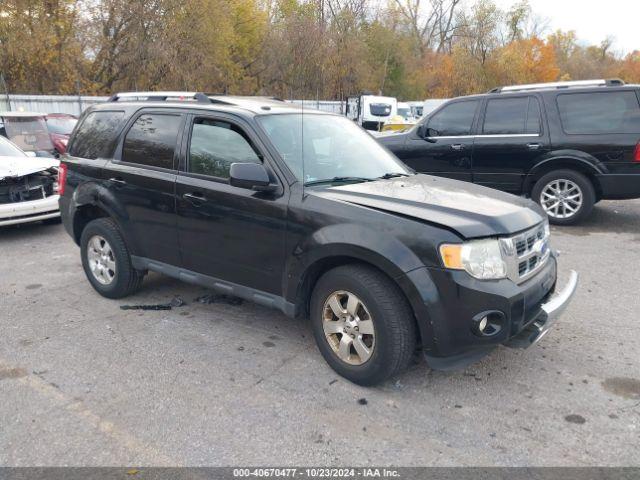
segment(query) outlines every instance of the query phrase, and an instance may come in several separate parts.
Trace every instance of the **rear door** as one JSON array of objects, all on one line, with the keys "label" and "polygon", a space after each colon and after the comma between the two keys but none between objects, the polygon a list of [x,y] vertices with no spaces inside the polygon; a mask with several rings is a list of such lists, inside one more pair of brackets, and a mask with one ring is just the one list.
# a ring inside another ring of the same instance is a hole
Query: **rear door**
[{"label": "rear door", "polygon": [[404,150],[398,153],[399,158],[416,171],[466,181],[472,181],[472,160],[474,141],[473,131],[476,117],[481,103],[481,99],[467,99],[450,102],[434,113],[426,119],[426,128],[432,129],[432,135],[427,139],[420,136],[416,127],[409,133]]},{"label": "rear door", "polygon": [[473,182],[482,185],[518,194],[522,192],[523,182],[526,174],[541,156],[550,151],[550,145],[548,129],[544,128],[541,103],[536,95],[507,96],[489,96],[483,111],[483,117],[480,123],[478,133],[475,138],[473,160]]},{"label": "rear door", "polygon": [[564,134],[560,140],[562,148],[578,150],[588,153],[604,164],[610,173],[639,173],[640,163],[634,161],[634,151],[640,139],[640,104],[637,89],[611,90],[602,91],[583,93],[564,93],[556,96],[556,103],[560,118],[561,127]]},{"label": "rear door", "polygon": [[178,265],[180,261],[177,238],[177,221],[175,207],[175,185],[177,174],[177,157],[176,153],[179,149],[179,141],[186,115],[174,110],[152,110],[146,109],[135,114],[129,123],[112,162],[105,166],[104,176],[106,185],[111,195],[117,198],[117,204],[122,205],[125,211],[120,216],[137,247],[136,251],[141,256],[173,265]]},{"label": "rear door", "polygon": [[[278,178],[265,148],[249,126],[233,116],[204,112],[191,114],[184,144],[182,170],[177,181],[177,205],[180,248],[185,268],[208,276],[279,296],[282,292],[288,189]],[[274,176],[272,182],[279,182],[283,188],[277,193],[267,193],[231,186],[229,182],[229,169],[233,162],[246,162],[265,163]]]}]

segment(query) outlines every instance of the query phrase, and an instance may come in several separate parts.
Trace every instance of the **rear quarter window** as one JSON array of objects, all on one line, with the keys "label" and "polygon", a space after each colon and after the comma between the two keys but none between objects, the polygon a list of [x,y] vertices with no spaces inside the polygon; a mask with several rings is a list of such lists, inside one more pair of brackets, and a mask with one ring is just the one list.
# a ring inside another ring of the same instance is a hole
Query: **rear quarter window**
[{"label": "rear quarter window", "polygon": [[623,134],[640,133],[640,106],[635,91],[623,91],[563,94],[556,98],[563,130],[568,134]]},{"label": "rear quarter window", "polygon": [[110,157],[113,153],[119,131],[125,119],[125,115],[124,111],[95,111],[89,113],[81,122],[71,139],[69,149],[69,155],[87,159],[93,159]]}]

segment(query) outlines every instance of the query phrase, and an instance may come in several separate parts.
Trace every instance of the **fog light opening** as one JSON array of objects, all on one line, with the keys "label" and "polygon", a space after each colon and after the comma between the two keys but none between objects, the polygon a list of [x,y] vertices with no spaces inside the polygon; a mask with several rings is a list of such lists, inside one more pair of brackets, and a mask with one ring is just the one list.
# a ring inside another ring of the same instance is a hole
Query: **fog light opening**
[{"label": "fog light opening", "polygon": [[472,330],[475,335],[482,337],[491,337],[498,334],[502,330],[505,320],[504,312],[496,311],[489,311],[487,312],[483,312],[475,316],[472,320]]}]

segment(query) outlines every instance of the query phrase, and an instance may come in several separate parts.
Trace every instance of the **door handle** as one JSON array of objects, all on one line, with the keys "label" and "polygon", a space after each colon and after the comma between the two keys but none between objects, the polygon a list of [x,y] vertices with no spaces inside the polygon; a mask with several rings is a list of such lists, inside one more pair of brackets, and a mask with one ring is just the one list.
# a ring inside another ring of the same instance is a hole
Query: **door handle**
[{"label": "door handle", "polygon": [[463,150],[464,146],[461,144],[451,144],[451,148],[454,150],[458,151]]},{"label": "door handle", "polygon": [[536,143],[530,143],[526,146],[531,150],[536,150],[540,149],[541,145],[542,144]]},{"label": "door handle", "polygon": [[200,205],[207,201],[206,196],[205,198],[202,194],[196,193],[185,193],[184,195],[183,193],[183,198],[195,205]]},{"label": "door handle", "polygon": [[122,186],[126,185],[127,182],[126,181],[119,177],[114,177],[109,179],[109,182]]}]

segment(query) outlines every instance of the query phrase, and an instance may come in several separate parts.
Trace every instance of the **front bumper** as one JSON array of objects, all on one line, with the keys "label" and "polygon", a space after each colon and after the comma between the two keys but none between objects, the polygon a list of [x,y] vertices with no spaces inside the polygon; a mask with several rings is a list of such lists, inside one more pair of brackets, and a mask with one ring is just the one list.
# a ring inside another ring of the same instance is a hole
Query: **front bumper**
[{"label": "front bumper", "polygon": [[[572,273],[568,286],[554,297],[557,275],[556,255],[552,254],[542,268],[531,278],[519,284],[507,279],[488,281],[474,279],[465,272],[426,267],[408,272],[400,282],[413,307],[420,330],[424,354],[432,368],[445,370],[458,369],[476,361],[500,345],[519,346],[531,345],[544,336],[553,322],[568,305],[576,290],[578,277]],[[487,335],[477,332],[477,320],[490,313],[498,315],[498,324],[502,327]]]},{"label": "front bumper", "polygon": [[52,195],[43,199],[5,204],[0,204],[0,226],[4,226],[44,220],[60,216],[58,201],[59,195]]},{"label": "front bumper", "polygon": [[537,318],[517,335],[508,340],[504,345],[514,348],[527,348],[536,343],[547,334],[554,323],[564,311],[571,301],[577,289],[579,276],[577,272],[572,270],[567,284],[561,292],[549,299],[549,301],[541,305],[541,312]]}]

